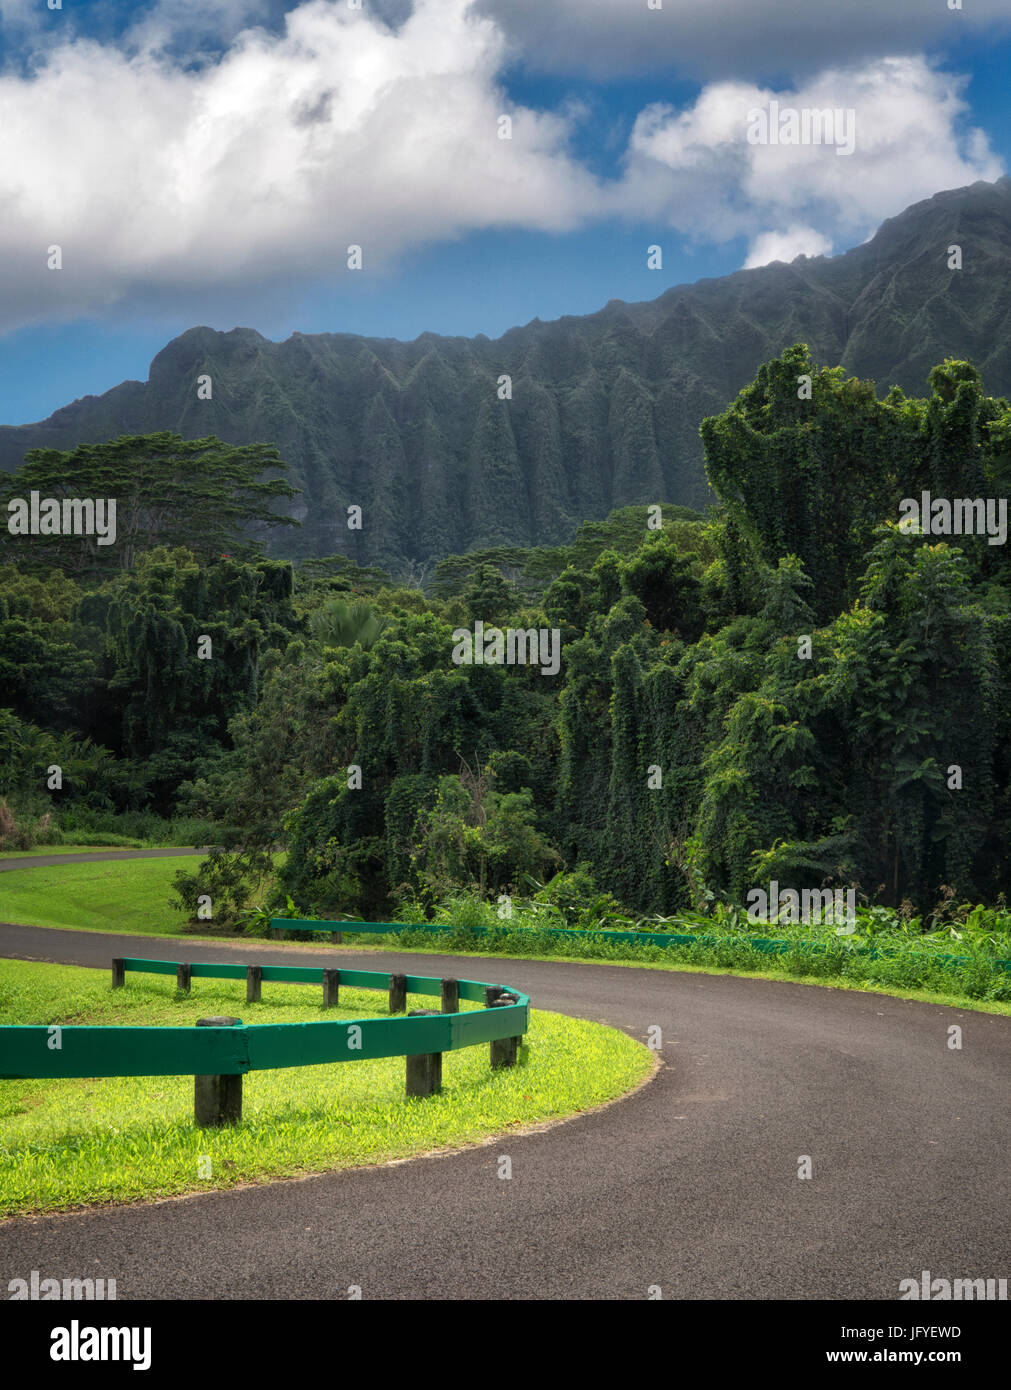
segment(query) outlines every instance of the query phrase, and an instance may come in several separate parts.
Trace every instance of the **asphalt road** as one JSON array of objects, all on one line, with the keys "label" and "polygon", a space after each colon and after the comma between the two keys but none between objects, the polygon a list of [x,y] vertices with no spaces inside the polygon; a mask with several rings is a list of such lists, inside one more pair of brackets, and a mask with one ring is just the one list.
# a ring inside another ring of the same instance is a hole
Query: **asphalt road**
[{"label": "asphalt road", "polygon": [[202,855],[206,857],[207,850],[195,848],[176,848],[146,849],[100,850],[88,853],[72,853],[15,857],[0,859],[0,871],[41,867],[59,866],[64,864],[112,861],[122,859],[159,858]]},{"label": "asphalt road", "polygon": [[[650,1082],[626,1099],[541,1132],[511,1134],[465,1152],[154,1204],[0,1223],[0,1282],[30,1274],[113,1276],[121,1298],[334,1299],[358,1284],[365,1299],[642,1299],[658,1284],[664,1299],[896,1299],[903,1278],[1007,1277],[1007,1132],[1011,1023],[1005,1018],[873,995],[786,983],[607,966],[299,949],[299,961],[491,979],[521,987],[537,1006],[608,1023],[644,1040],[651,1025],[662,1027],[662,1065]],[[0,955],[107,967],[113,954],[175,957],[292,962],[292,952],[272,947],[245,949],[0,925]],[[962,1050],[947,1046],[952,1023],[963,1028]],[[500,1154],[512,1159],[512,1179],[498,1178]],[[804,1155],[811,1158],[812,1178],[797,1178]]]}]

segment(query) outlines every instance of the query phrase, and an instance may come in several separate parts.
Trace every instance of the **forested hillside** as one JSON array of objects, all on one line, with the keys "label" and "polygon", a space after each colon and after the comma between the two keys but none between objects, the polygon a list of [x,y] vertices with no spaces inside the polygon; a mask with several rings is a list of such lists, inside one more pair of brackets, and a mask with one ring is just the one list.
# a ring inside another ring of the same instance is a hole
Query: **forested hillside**
[{"label": "forested hillside", "polygon": [[[921,534],[898,525],[907,497],[1006,499],[1011,468],[1011,406],[987,394],[976,367],[950,359],[932,370],[928,397],[876,396],[872,383],[818,365],[802,344],[766,364],[732,405],[702,425],[709,477],[721,504],[706,517],[676,508],[660,492],[555,548],[500,547],[442,562],[427,594],[338,558],[299,567],[244,554],[216,554],[228,534],[210,536],[201,555],[153,534],[125,571],[87,574],[59,549],[47,570],[7,563],[0,597],[0,669],[8,708],[0,714],[4,814],[23,827],[105,809],[210,817],[234,851],[194,877],[185,892],[214,891],[224,920],[244,903],[243,874],[285,845],[284,889],[301,910],[386,918],[405,903],[428,908],[462,888],[493,897],[578,869],[582,893],[605,891],[627,910],[658,913],[741,901],[752,886],[770,882],[856,887],[863,901],[924,913],[943,898],[996,904],[1010,886],[1006,847],[1011,826],[1011,576],[1006,545],[995,535]],[[531,631],[558,643],[557,673],[543,660],[462,659],[460,635],[496,629]],[[62,767],[62,787],[51,789],[51,766]]]},{"label": "forested hillside", "polygon": [[[233,444],[266,443],[276,446],[301,494],[293,511],[302,530],[277,533],[269,543],[278,556],[346,554],[360,565],[379,564],[396,574],[419,573],[440,557],[487,545],[537,546],[571,540],[578,524],[625,505],[662,498],[696,508],[710,503],[698,430],[703,418],[723,410],[760,366],[798,340],[809,342],[816,357],[876,383],[879,396],[895,383],[911,394],[924,391],[928,369],[948,355],[975,361],[992,391],[1011,392],[1011,179],[938,194],[888,221],[869,242],[835,258],[805,258],[668,289],[651,303],[611,302],[598,313],[514,328],[495,341],[423,335],[411,343],[341,334],[295,335],[279,345],[244,327],[225,333],[194,327],[169,344],[152,362],[148,383],[130,382],[67,406],[40,424],[0,429],[0,468],[13,470],[34,447],[67,450],[119,436],[171,430],[190,440],[213,435]],[[363,508],[361,529],[347,529],[349,505]],[[951,246],[961,247],[962,269],[949,269]]]}]

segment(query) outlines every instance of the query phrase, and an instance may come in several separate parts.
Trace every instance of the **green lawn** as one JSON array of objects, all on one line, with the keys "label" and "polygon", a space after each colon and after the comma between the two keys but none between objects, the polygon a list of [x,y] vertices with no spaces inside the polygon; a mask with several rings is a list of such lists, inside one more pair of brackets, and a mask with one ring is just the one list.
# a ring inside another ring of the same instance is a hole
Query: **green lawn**
[{"label": "green lawn", "polygon": [[185,921],[182,911],[171,906],[173,878],[180,868],[192,873],[200,860],[199,856],[81,863],[10,870],[0,873],[0,920],[30,925],[160,936],[182,934]]},{"label": "green lawn", "polygon": [[[192,1123],[193,1078],[175,1077],[0,1081],[0,1216],[142,1199],[381,1162],[476,1141],[536,1122],[553,1120],[601,1105],[633,1088],[650,1074],[654,1056],[643,1044],[605,1026],[535,1010],[517,1067],[491,1072],[487,1044],[443,1054],[443,1092],[424,1099],[404,1098],[405,1061],[397,1058],[248,1073],[243,1079],[243,1123],[227,1130],[197,1130]],[[0,961],[0,1023],[188,1024],[205,1015],[226,1014],[253,1023],[386,1016],[386,993],[342,988],[340,1009],[323,1011],[318,987],[266,983],[261,1004],[246,1004],[243,982],[194,979],[191,996],[179,995],[168,977],[128,976],[126,986],[112,994],[108,973],[50,964]],[[408,999],[408,1008],[430,1007],[429,998]]]}]

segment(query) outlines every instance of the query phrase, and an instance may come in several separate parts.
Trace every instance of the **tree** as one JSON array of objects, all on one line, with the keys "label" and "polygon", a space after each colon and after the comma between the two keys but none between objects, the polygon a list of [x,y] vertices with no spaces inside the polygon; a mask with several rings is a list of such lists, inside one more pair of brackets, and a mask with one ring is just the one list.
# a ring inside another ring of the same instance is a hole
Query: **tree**
[{"label": "tree", "polygon": [[[815,369],[806,344],[797,344],[761,368],[753,382],[722,415],[705,419],[701,426],[708,477],[734,523],[757,544],[760,559],[773,567],[784,554],[798,555],[815,585],[815,613],[821,622],[839,612],[852,597],[875,526],[898,513],[898,503],[916,472],[920,449],[920,410],[896,400],[877,401],[873,383],[845,377],[842,368]],[[811,399],[799,397],[798,380],[811,377]]]},{"label": "tree", "polygon": [[157,810],[167,812],[181,782],[193,778],[204,758],[213,760],[228,743],[228,722],[238,711],[255,707],[260,695],[261,667],[270,652],[283,652],[293,635],[296,621],[291,602],[292,566],[263,559],[250,565],[228,558],[201,566],[190,551],[157,549],[141,557],[133,574],[122,574],[81,599],[79,617],[103,630],[107,677],[92,719],[98,737],[121,756],[142,761]]},{"label": "tree", "polygon": [[700,584],[692,572],[691,559],[678,554],[672,542],[662,535],[643,545],[621,568],[620,575],[623,592],[636,596],[643,603],[649,623],[659,631],[672,633],[689,642],[697,640],[705,623],[700,601]]},{"label": "tree", "polygon": [[350,647],[357,644],[366,649],[373,646],[388,622],[366,603],[349,604],[339,599],[333,599],[311,615],[309,624],[312,634],[322,645],[332,647]]},{"label": "tree", "polygon": [[254,536],[274,528],[301,524],[276,510],[278,503],[296,496],[298,491],[279,477],[267,480],[263,475],[287,470],[275,447],[265,444],[231,446],[214,437],[186,441],[170,431],[140,436],[125,436],[100,444],[83,444],[68,453],[46,448],[29,451],[21,468],[9,475],[0,474],[0,504],[36,493],[43,499],[116,499],[116,544],[99,545],[97,536],[17,536],[0,527],[0,558],[13,558],[25,567],[46,569],[55,566],[70,573],[100,575],[133,568],[138,555],[157,546],[184,546],[206,563],[225,553],[250,557],[261,549]]}]

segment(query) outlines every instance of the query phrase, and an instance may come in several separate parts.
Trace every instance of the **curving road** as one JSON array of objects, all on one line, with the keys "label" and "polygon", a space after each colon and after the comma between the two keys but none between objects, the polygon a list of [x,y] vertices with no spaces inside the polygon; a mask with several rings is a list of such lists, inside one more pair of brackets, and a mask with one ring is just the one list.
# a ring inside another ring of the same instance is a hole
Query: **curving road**
[{"label": "curving road", "polygon": [[67,864],[111,861],[123,859],[160,858],[201,855],[206,857],[208,850],[201,848],[167,848],[157,849],[144,848],[108,851],[100,850],[89,852],[43,855],[31,855],[0,858],[0,872],[5,871],[39,867],[53,867]]},{"label": "curving road", "polygon": [[[0,1223],[0,1283],[30,1270],[113,1274],[121,1298],[333,1299],[357,1284],[368,1299],[643,1298],[658,1284],[665,1299],[897,1299],[899,1281],[927,1270],[944,1277],[1007,1277],[1007,1113],[1011,1026],[1006,1018],[867,994],[785,983],[608,966],[488,960],[479,969],[528,990],[536,1006],[605,1022],[644,1040],[651,1024],[662,1027],[662,1065],[652,1081],[626,1099],[541,1132],[513,1134],[456,1154],[148,1205]],[[155,939],[0,925],[0,955],[107,967],[112,955],[151,955],[165,947]],[[380,953],[384,969],[473,976],[474,958]],[[173,942],[171,951],[192,960],[249,958],[253,949]],[[299,960],[376,967],[377,952],[298,951]],[[291,951],[264,946],[255,952],[261,962],[291,962]],[[962,1050],[947,1047],[952,1022],[963,1028]],[[512,1159],[512,1179],[497,1177],[500,1154]],[[812,1179],[797,1179],[801,1155],[812,1159]]]}]

